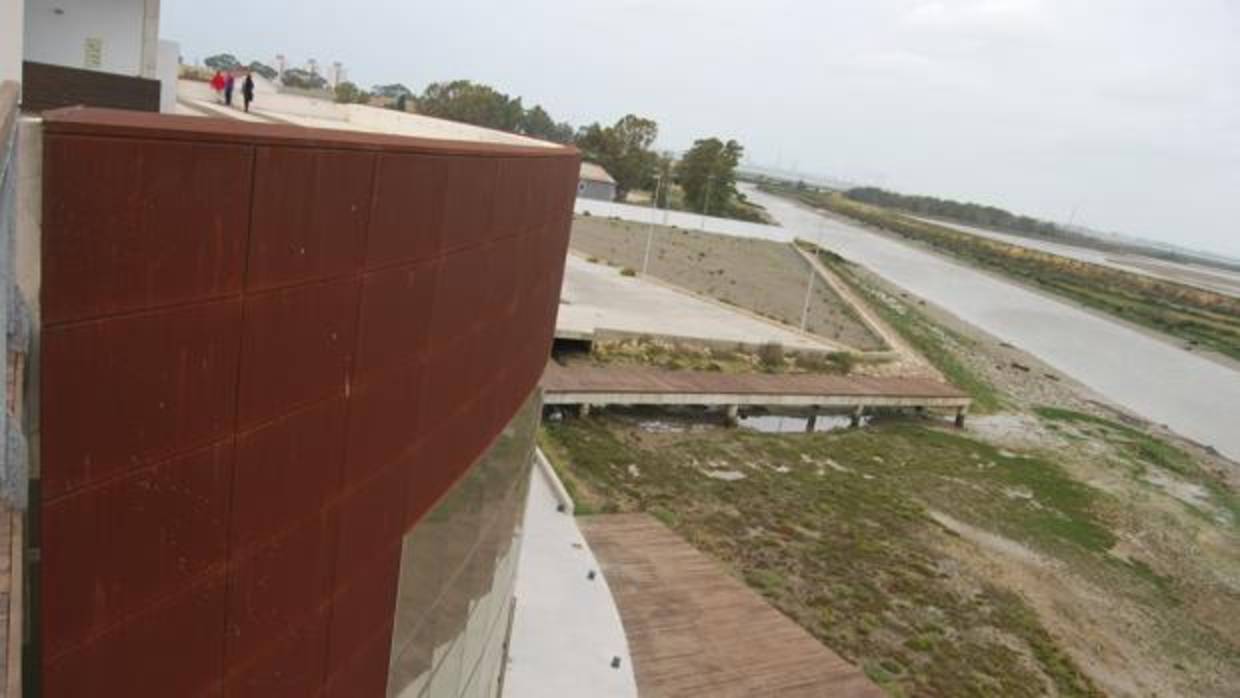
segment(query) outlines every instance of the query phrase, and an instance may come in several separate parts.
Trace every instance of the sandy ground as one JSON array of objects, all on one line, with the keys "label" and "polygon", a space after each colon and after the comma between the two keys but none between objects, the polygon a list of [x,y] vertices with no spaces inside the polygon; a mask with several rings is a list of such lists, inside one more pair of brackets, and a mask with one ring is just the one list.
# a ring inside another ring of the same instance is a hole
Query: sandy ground
[{"label": "sandy ground", "polygon": [[[939,550],[978,576],[1019,592],[1034,607],[1052,634],[1106,693],[1119,696],[1226,695],[1240,683],[1240,565],[1240,523],[1211,505],[1204,487],[1158,468],[1136,476],[1111,447],[1084,428],[1071,434],[1052,430],[1028,409],[1039,406],[1067,408],[1126,424],[1171,444],[1190,454],[1203,470],[1240,489],[1240,467],[1209,450],[1112,405],[1085,386],[1061,374],[1029,354],[959,320],[948,311],[903,292],[871,273],[860,273],[867,284],[911,306],[964,339],[956,352],[969,368],[1003,392],[1006,408],[997,414],[971,416],[966,428],[974,437],[1011,450],[1046,454],[1069,470],[1077,479],[1112,496],[1109,518],[1120,541],[1110,553],[1116,560],[1141,559],[1157,574],[1171,579],[1179,604],[1164,606],[1115,592],[1107,571],[1048,558],[992,533],[950,521],[939,522],[959,535]],[[1203,642],[1202,628],[1208,628],[1225,643]]]},{"label": "sandy ground", "polygon": [[772,341],[790,350],[837,351],[840,347],[817,337],[799,333],[767,320],[738,312],[736,308],[674,290],[646,278],[623,276],[617,268],[590,262],[576,255],[568,255],[557,323],[557,336],[596,336],[609,331],[680,340],[730,344],[741,343],[757,347]]},{"label": "sandy ground", "polygon": [[[768,241],[719,235],[655,226],[648,273],[657,279],[746,308],[763,316],[799,327],[809,273],[808,265],[787,245]],[[576,250],[617,266],[641,269],[648,228],[642,224],[592,217],[577,217],[573,226],[571,246]],[[820,283],[816,283],[811,298],[806,329],[811,333],[861,351],[882,350],[882,342],[855,316],[848,304]]]}]

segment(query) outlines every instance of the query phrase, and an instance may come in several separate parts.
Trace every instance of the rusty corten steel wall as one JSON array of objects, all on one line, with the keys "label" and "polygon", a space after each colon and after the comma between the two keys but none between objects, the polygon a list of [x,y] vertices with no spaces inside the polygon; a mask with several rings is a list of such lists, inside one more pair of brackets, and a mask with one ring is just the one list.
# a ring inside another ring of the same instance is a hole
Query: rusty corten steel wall
[{"label": "rusty corten steel wall", "polygon": [[445,142],[74,108],[45,114],[41,364],[42,672],[45,696],[381,696],[387,674],[401,537],[482,453],[535,388],[552,340],[578,168],[576,151]]}]

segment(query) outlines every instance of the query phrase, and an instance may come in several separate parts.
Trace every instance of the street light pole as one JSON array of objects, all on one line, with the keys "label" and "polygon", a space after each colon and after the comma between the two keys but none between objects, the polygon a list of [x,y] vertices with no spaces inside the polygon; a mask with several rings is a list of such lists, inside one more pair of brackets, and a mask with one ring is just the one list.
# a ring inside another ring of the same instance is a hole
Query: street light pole
[{"label": "street light pole", "polygon": [[648,227],[648,231],[641,273],[645,276],[647,271],[652,245],[658,197],[660,192],[663,181],[663,174],[660,173],[656,183],[651,205],[651,215]]},{"label": "street light pole", "polygon": [[[809,266],[809,277],[807,283],[807,288],[802,311],[800,327],[802,332],[806,331],[808,312],[811,299],[814,279],[816,275],[816,268],[812,261]],[[816,261],[818,256],[818,252],[822,249],[823,229],[821,220],[820,219],[817,227],[818,237],[812,257]]]},{"label": "street light pole", "polygon": [[808,313],[812,292],[815,273],[815,269],[812,263],[809,266],[809,275],[807,283],[807,287],[801,317],[800,328],[802,332],[806,331]]}]

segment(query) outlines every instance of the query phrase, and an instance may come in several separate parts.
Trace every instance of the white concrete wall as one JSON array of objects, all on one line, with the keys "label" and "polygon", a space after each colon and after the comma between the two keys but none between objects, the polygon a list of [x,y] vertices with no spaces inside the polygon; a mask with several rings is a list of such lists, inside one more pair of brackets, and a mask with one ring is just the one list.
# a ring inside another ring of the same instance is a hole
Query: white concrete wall
[{"label": "white concrete wall", "polygon": [[[24,21],[25,60],[96,70],[132,76],[142,75],[146,30],[147,0],[27,0]],[[101,49],[97,66],[87,64],[87,39],[99,39]]]},{"label": "white concrete wall", "polygon": [[140,67],[139,76],[158,80],[158,71],[161,47],[158,34],[159,30],[160,0],[143,0],[142,36],[140,54]]},{"label": "white concrete wall", "polygon": [[180,49],[178,42],[160,40],[158,44],[159,48],[156,76],[160,83],[160,113],[175,113],[177,97]]},{"label": "white concrete wall", "polygon": [[15,81],[20,82],[23,45],[23,33],[16,28],[23,27],[23,20],[24,0],[0,0],[0,82],[7,81]]}]

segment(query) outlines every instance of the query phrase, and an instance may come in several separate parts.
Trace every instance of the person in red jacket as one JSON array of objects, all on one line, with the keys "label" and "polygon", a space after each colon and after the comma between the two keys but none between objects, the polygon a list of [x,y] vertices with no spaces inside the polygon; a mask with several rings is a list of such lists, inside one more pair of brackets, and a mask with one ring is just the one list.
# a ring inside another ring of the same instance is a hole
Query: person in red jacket
[{"label": "person in red jacket", "polygon": [[222,94],[226,85],[226,80],[222,71],[217,70],[211,80],[210,85],[212,89],[216,94],[218,100],[223,101]]}]

